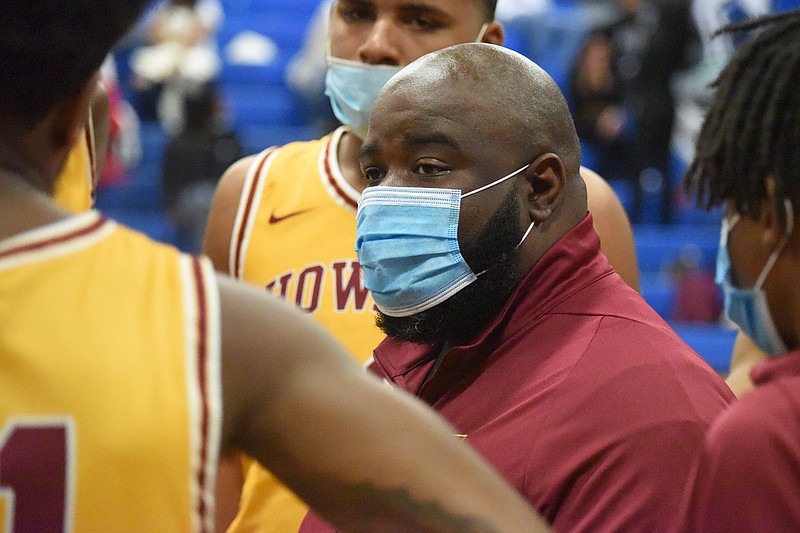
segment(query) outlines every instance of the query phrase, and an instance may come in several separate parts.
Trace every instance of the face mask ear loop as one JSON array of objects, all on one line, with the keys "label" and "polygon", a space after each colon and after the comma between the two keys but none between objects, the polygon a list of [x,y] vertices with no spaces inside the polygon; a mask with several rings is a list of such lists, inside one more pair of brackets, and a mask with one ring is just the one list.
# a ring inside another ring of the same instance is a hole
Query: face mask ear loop
[{"label": "face mask ear loop", "polygon": [[784,207],[787,218],[787,224],[786,229],[777,248],[770,256],[766,264],[758,278],[754,286],[756,290],[760,289],[769,273],[780,255],[786,246],[794,228],[794,222],[793,207],[789,199],[784,199]]},{"label": "face mask ear loop", "polygon": [[537,221],[532,221],[520,241],[515,247],[515,250],[519,249],[526,239],[534,227],[536,222]]},{"label": "face mask ear loop", "polygon": [[[517,251],[526,239],[535,225],[535,221],[532,221],[525,232],[519,243],[515,247],[513,251]],[[495,267],[496,264],[491,266],[474,275],[478,277]],[[510,256],[512,252],[506,252],[501,258],[498,262],[498,264],[503,262]]]},{"label": "face mask ear loop", "polygon": [[467,193],[462,194],[461,197],[462,199],[475,194],[492,187],[514,177],[523,171],[527,169],[530,165],[530,163],[521,168],[491,183],[485,185]]},{"label": "face mask ear loop", "polygon": [[488,28],[489,24],[488,22],[485,22],[482,26],[477,37],[475,42],[480,44],[485,36],[485,33]]}]

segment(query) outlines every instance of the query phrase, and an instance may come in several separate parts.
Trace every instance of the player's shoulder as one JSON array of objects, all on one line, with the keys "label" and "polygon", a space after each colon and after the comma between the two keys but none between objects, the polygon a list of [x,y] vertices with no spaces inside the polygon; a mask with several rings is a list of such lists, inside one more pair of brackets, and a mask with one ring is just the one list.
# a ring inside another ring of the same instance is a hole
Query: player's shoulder
[{"label": "player's shoulder", "polygon": [[616,206],[619,202],[616,194],[611,186],[604,178],[594,171],[584,166],[580,166],[580,173],[586,186],[588,200],[597,204],[605,206],[611,205]]},{"label": "player's shoulder", "polygon": [[217,188],[217,195],[221,194],[225,195],[232,194],[237,197],[241,192],[244,182],[252,167],[270,153],[273,149],[269,148],[263,152],[256,154],[247,156],[240,159],[227,168],[219,181]]}]

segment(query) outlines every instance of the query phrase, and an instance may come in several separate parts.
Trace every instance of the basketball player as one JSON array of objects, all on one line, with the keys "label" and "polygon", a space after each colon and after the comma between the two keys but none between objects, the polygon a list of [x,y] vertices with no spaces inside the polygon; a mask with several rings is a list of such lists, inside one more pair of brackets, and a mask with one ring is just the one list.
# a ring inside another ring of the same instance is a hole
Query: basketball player
[{"label": "basketball player", "polygon": [[416,402],[368,378],[331,338],[297,311],[253,289],[216,277],[208,260],[187,256],[121,227],[92,211],[74,216],[52,201],[53,184],[83,127],[102,60],[147,4],[146,0],[75,0],[70,2],[8,0],[8,15],[0,20],[0,334],[0,523],[5,531],[208,531],[213,527],[213,490],[218,452],[234,445],[261,461],[324,515],[344,530],[487,531],[527,531],[541,522],[507,485],[452,434],[451,429]]}]

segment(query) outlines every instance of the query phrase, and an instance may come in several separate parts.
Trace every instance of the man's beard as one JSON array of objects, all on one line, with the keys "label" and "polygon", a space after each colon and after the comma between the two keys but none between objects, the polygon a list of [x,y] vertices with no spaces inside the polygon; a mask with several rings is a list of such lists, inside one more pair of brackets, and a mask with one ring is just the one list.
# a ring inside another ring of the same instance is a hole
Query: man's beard
[{"label": "man's beard", "polygon": [[519,225],[520,209],[513,188],[472,245],[465,248],[461,254],[476,274],[488,270],[479,276],[477,280],[435,307],[407,317],[392,317],[378,311],[376,322],[379,328],[392,338],[402,341],[429,344],[447,342],[452,345],[464,345],[476,336],[502,308],[519,281],[514,252],[523,235]]}]

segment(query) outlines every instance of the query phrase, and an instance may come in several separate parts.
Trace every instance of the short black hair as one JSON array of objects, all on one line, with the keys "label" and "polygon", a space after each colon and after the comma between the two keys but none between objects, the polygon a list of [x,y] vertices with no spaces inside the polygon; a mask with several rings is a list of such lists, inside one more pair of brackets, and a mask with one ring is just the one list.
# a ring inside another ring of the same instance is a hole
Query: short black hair
[{"label": "short black hair", "polygon": [[7,0],[3,4],[4,15],[0,19],[0,116],[0,120],[13,120],[26,127],[32,127],[58,105],[75,96],[97,71],[112,47],[135,21],[149,2],[144,0]]},{"label": "short black hair", "polygon": [[716,93],[697,140],[695,156],[687,171],[684,186],[688,192],[696,194],[698,206],[708,209],[730,200],[738,213],[757,219],[766,194],[765,179],[771,176],[775,181],[775,202],[781,225],[785,228],[784,199],[790,199],[795,206],[800,205],[800,9],[724,27],[715,34],[757,30],[757,34],[741,46],[713,84]]}]

